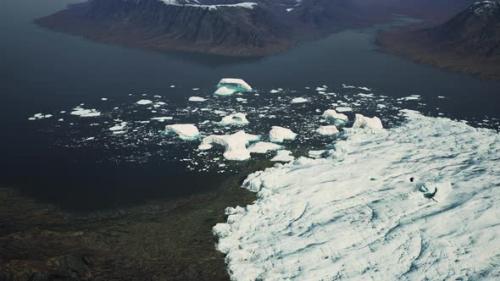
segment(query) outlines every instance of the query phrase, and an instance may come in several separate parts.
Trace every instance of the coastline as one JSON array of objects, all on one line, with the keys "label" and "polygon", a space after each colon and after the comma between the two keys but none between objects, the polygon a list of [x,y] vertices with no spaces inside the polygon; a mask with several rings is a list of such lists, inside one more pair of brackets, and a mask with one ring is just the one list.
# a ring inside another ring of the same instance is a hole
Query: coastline
[{"label": "coastline", "polygon": [[375,43],[379,48],[380,51],[406,59],[408,59],[416,63],[421,64],[428,65],[449,71],[471,75],[483,80],[489,80],[496,81],[500,80],[500,60],[487,60],[472,56],[464,56],[450,52],[432,49],[432,43],[426,42],[425,38],[416,39],[413,32],[415,28],[403,28],[389,31],[380,31],[376,36]]},{"label": "coastline", "polygon": [[227,206],[248,205],[256,199],[256,194],[240,187],[242,181],[249,173],[268,167],[269,163],[251,163],[238,174],[230,176],[220,184],[219,189],[205,193],[177,199],[156,201],[134,207],[83,214],[69,213],[52,205],[37,202],[33,199],[22,196],[14,188],[0,188],[0,279],[12,281],[31,280],[50,280],[54,275],[66,280],[229,280],[224,261],[224,255],[215,249],[216,238],[212,233],[212,228],[215,224],[227,221],[223,211]]}]

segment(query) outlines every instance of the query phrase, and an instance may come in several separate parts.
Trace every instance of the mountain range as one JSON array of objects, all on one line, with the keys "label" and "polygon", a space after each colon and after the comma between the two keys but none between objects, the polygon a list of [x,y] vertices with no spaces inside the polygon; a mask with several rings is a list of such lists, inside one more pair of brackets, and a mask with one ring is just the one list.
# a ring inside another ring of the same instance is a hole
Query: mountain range
[{"label": "mountain range", "polygon": [[71,5],[59,12],[36,20],[39,25],[55,30],[85,37],[97,41],[162,51],[182,51],[234,56],[263,56],[283,51],[301,42],[322,37],[335,31],[345,28],[370,25],[391,20],[395,14],[404,14],[432,19],[453,12],[471,0],[297,0],[249,0],[245,2],[238,0],[88,0],[87,2]]}]

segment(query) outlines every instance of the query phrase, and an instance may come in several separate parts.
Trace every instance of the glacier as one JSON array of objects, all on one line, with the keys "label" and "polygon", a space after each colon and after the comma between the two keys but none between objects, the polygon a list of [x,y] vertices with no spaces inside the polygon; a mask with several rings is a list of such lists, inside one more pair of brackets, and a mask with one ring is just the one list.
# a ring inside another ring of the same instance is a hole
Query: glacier
[{"label": "glacier", "polygon": [[[475,128],[461,122],[439,117],[427,117],[415,111],[403,110],[406,121],[394,128],[377,130],[357,128],[345,129],[345,138],[336,142],[328,157],[321,159],[300,158],[288,164],[282,164],[251,174],[243,183],[244,188],[257,193],[257,200],[246,207],[226,208],[227,222],[214,225],[213,232],[218,238],[217,249],[224,254],[231,280],[500,280],[500,135],[496,130]],[[436,191],[433,198],[424,195],[422,185]]]}]

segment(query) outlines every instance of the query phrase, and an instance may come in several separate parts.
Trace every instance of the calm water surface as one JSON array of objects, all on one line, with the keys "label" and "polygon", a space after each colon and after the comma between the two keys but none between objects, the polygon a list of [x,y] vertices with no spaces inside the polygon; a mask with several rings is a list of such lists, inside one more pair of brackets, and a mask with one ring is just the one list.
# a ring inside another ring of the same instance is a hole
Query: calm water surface
[{"label": "calm water surface", "polygon": [[193,94],[191,88],[211,89],[221,77],[242,77],[258,89],[284,88],[300,90],[307,86],[352,84],[367,86],[385,95],[398,97],[416,94],[426,97],[447,96],[447,102],[440,105],[440,111],[454,118],[470,120],[480,120],[486,117],[500,118],[500,82],[482,81],[471,76],[443,71],[379,52],[374,44],[374,30],[348,30],[319,41],[303,45],[286,53],[258,60],[236,61],[232,59],[197,55],[165,54],[101,44],[79,38],[42,29],[32,23],[33,19],[49,14],[77,1],[63,0],[2,0],[0,8],[0,123],[2,130],[0,142],[0,185],[15,187],[32,196],[70,209],[81,210],[114,207],[149,199],[183,195],[206,190],[220,181],[223,176],[198,174],[186,171],[174,163],[158,161],[138,164],[103,161],[101,151],[71,151],[52,145],[50,138],[40,132],[38,126],[26,118],[37,112],[50,112],[73,107],[81,103],[106,97],[119,100],[136,91],[166,96],[172,101],[184,105],[187,97]]}]

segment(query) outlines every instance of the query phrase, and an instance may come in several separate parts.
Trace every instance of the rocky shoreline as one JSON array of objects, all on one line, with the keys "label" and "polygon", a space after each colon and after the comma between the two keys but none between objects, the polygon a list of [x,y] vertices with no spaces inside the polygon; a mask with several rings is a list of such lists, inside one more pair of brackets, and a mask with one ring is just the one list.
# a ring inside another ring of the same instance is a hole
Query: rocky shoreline
[{"label": "rocky shoreline", "polygon": [[216,238],[212,235],[212,228],[216,223],[225,221],[224,209],[229,206],[246,205],[256,199],[253,193],[240,188],[241,181],[251,172],[265,167],[270,164],[253,164],[240,173],[228,177],[217,190],[184,198],[152,202],[139,206],[121,209],[83,214],[68,213],[52,205],[41,203],[21,195],[13,189],[0,187],[0,279],[8,281],[41,280],[208,280],[229,280],[224,263],[224,256],[215,249]]}]

